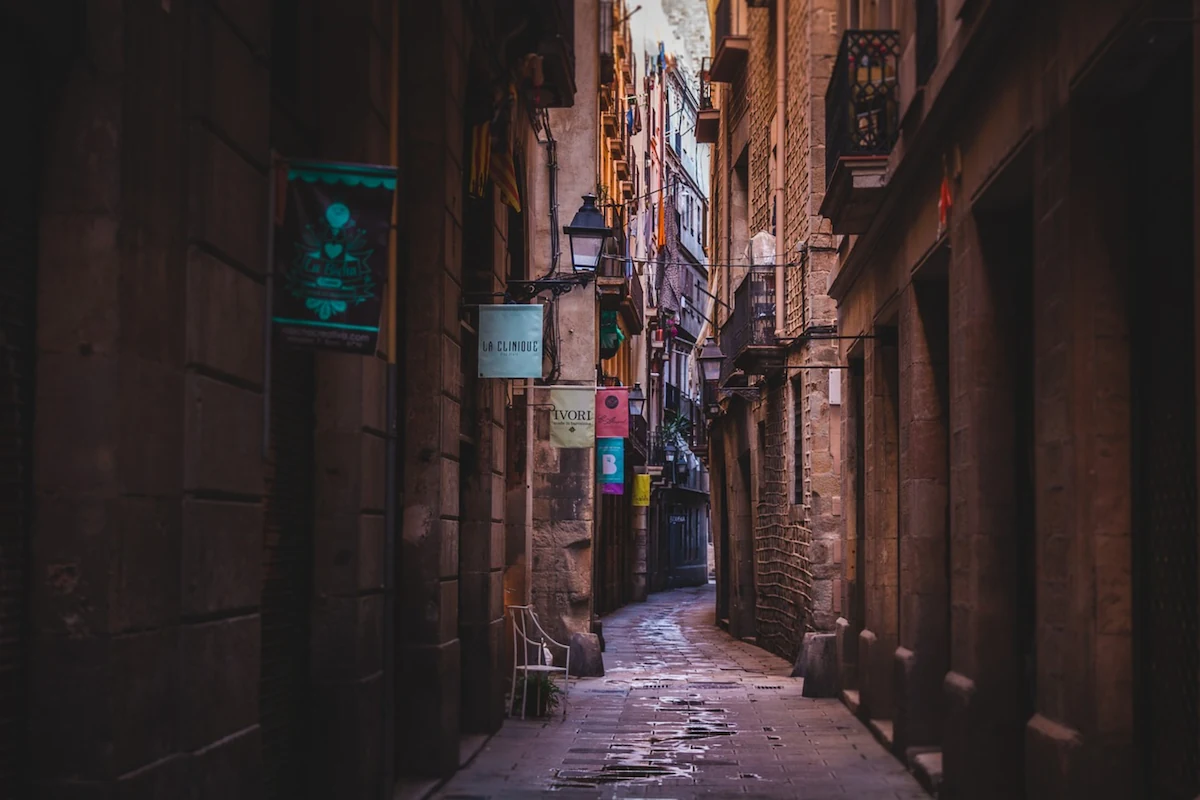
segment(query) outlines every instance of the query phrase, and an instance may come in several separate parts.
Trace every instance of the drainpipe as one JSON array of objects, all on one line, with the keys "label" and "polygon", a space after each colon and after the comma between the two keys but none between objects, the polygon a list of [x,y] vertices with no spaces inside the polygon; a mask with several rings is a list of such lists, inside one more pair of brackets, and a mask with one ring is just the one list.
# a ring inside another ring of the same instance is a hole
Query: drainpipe
[{"label": "drainpipe", "polygon": [[776,230],[775,277],[775,336],[781,339],[785,334],[785,275],[786,241],[784,182],[785,159],[786,57],[786,36],[787,2],[776,2],[775,6],[776,14],[776,54],[777,58],[776,93],[777,108],[775,117],[776,130],[775,197]]}]

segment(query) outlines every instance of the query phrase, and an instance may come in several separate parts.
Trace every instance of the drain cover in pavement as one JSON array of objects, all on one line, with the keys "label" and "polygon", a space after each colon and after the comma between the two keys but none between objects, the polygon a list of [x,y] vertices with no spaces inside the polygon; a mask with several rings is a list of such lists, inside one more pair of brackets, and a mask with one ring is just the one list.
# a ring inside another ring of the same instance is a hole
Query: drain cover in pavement
[{"label": "drain cover in pavement", "polygon": [[736,688],[738,684],[730,682],[695,682],[687,684],[690,688],[707,689],[732,688]]}]

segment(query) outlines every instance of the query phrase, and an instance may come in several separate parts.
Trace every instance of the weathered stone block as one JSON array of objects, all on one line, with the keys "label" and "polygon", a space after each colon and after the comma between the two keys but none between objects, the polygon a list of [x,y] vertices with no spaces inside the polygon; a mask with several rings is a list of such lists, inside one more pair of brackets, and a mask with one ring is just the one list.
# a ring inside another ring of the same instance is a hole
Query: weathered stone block
[{"label": "weathered stone block", "polygon": [[836,697],[839,690],[838,683],[837,638],[835,633],[806,633],[792,673],[793,677],[802,677],[804,681],[802,691],[804,697],[822,698]]},{"label": "weathered stone block", "polygon": [[357,556],[357,587],[359,591],[382,590],[384,581],[385,564],[384,555],[386,530],[384,517],[379,515],[362,514],[359,521],[359,544]]},{"label": "weathered stone block", "polygon": [[400,769],[408,774],[447,777],[457,770],[459,761],[460,703],[461,671],[459,643],[456,639],[437,646],[405,646],[398,659],[399,670],[397,692],[398,707],[407,709],[406,717],[398,732],[398,747],[401,760]]},{"label": "weathered stone block", "polygon": [[259,797],[263,780],[262,736],[259,726],[255,725],[238,734],[225,739],[190,756],[187,761],[189,796],[198,800],[254,800]]},{"label": "weathered stone block", "polygon": [[311,657],[311,673],[315,683],[347,683],[362,679],[379,671],[381,667],[382,595],[375,594],[359,597],[318,596],[314,598],[312,610]]},{"label": "weathered stone block", "polygon": [[602,677],[605,673],[599,635],[592,633],[572,633],[569,643],[570,657],[570,675],[577,677]]},{"label": "weathered stone block", "polygon": [[263,507],[257,504],[237,503],[219,503],[207,500],[185,499],[182,528],[181,593],[181,608],[185,615],[200,615],[258,606],[262,580],[263,527]]},{"label": "weathered stone block", "polygon": [[30,701],[38,710],[29,720],[29,747],[33,757],[29,766],[30,777],[36,783],[60,780],[64,774],[70,774],[78,781],[107,779],[112,773],[112,746],[114,731],[111,711],[110,664],[110,640],[93,637],[64,638],[44,635],[32,642],[29,693]]},{"label": "weathered stone block", "polygon": [[[118,423],[119,396],[118,363],[117,358],[47,353],[40,355],[38,363],[35,432],[34,480],[39,490],[78,490],[93,494],[116,492],[118,462],[114,449]],[[61,457],[65,453],[72,454],[70,458]]]},{"label": "weathered stone block", "polygon": [[180,575],[181,529],[179,500],[173,498],[121,497],[108,502],[108,544],[111,554],[109,586],[109,632],[117,633],[133,629],[145,629],[175,622],[180,608]]},{"label": "weathered stone block", "polygon": [[315,462],[319,466],[314,483],[315,499],[315,512],[318,518],[357,515],[361,510],[361,492],[360,475],[363,464],[361,432],[351,432],[340,430],[318,430],[314,436]]},{"label": "weathered stone block", "polygon": [[385,507],[385,490],[386,444],[383,437],[366,432],[362,432],[360,442],[360,508],[382,513]]},{"label": "weathered stone block", "polygon": [[186,317],[187,322],[186,343],[187,361],[205,366],[259,386],[263,382],[262,337],[264,299],[264,287],[210,255],[195,248],[188,251]]},{"label": "weathered stone block", "polygon": [[118,274],[121,254],[117,247],[118,218],[105,213],[43,213],[39,221],[37,338],[38,350],[60,354],[83,353],[110,356],[114,354],[120,330],[119,282],[112,278]]},{"label": "weathered stone block", "polygon": [[112,564],[108,543],[111,527],[109,518],[111,501],[39,496],[36,502],[36,525],[32,543],[33,568],[32,625],[35,632],[79,638],[108,632],[111,571]]},{"label": "weathered stone block", "polygon": [[119,380],[119,437],[117,451],[120,486],[125,493],[143,495],[178,495],[181,489],[181,462],[183,447],[183,377],[180,371],[142,358],[125,354],[118,358]]},{"label": "weathered stone block", "polygon": [[110,706],[107,713],[112,719],[112,768],[118,775],[149,764],[173,753],[188,730],[183,725],[177,726],[176,698],[180,689],[181,669],[178,657],[178,631],[171,629],[133,634],[112,638],[110,646],[110,660],[107,664]]},{"label": "weathered stone block", "polygon": [[262,415],[261,396],[193,373],[185,377],[185,452],[184,487],[189,490],[214,490],[249,496],[261,495],[263,490],[261,448]]},{"label": "weathered stone block", "polygon": [[199,624],[184,624],[179,630],[180,689],[178,698],[180,745],[185,750],[197,750],[258,722],[261,643],[260,616],[256,615]]},{"label": "weathered stone block", "polygon": [[[1084,775],[1079,772],[1085,766],[1079,761],[1083,756],[1083,741],[1079,732],[1036,713],[1026,725],[1025,740],[1025,750],[1027,767],[1025,771],[1027,796],[1038,800],[1054,798],[1072,798],[1092,796],[1090,792],[1082,792]],[[1116,792],[1116,787],[1105,787],[1113,791],[1113,796],[1127,796]]]},{"label": "weathered stone block", "polygon": [[117,778],[114,785],[110,785],[111,795],[116,800],[155,800],[166,797],[182,797],[187,795],[189,783],[188,778],[188,756],[176,755],[134,770]]},{"label": "weathered stone block", "polygon": [[[375,797],[379,795],[380,761],[382,754],[382,677],[375,675],[359,681],[315,686],[312,719],[314,734],[312,757],[311,788],[313,797]],[[396,720],[402,731],[409,722],[405,715]]]},{"label": "weathered stone block", "polygon": [[[266,64],[256,59],[251,47],[235,33],[224,15],[212,13],[208,4],[189,4],[190,56],[190,96],[193,114],[204,119],[261,164],[266,164],[268,156],[268,130],[270,118],[270,75]],[[254,6],[259,0],[246,4]]]},{"label": "weathered stone block", "polygon": [[266,206],[267,186],[265,174],[246,161],[215,136],[194,124],[189,137],[191,142],[190,217],[190,236],[208,243],[257,275],[265,272],[265,227],[263,223],[263,210]]}]

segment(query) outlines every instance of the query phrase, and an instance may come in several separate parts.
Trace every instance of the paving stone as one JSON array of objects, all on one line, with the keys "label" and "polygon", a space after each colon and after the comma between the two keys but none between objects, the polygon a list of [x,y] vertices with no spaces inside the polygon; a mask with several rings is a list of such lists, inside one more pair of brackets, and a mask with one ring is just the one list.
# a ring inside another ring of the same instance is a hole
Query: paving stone
[{"label": "paving stone", "polygon": [[803,681],[789,677],[793,665],[746,643],[735,640],[715,626],[712,586],[653,594],[646,603],[631,605],[604,618],[606,677],[571,680],[566,716],[543,720],[508,720],[467,769],[460,771],[436,796],[448,799],[529,797],[578,798],[692,798],[696,797],[913,800],[930,796],[838,700],[803,698]]}]

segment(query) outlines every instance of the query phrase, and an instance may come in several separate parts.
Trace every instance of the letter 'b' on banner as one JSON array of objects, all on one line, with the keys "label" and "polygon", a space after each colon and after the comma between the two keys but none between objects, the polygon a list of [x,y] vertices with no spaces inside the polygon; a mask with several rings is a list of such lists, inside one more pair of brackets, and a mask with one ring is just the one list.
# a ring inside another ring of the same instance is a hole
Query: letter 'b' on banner
[{"label": "letter 'b' on banner", "polygon": [[615,437],[597,439],[598,471],[603,494],[609,494],[620,495],[624,493],[624,439]]}]

